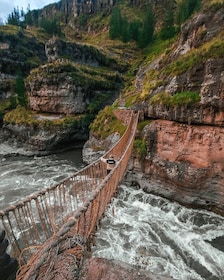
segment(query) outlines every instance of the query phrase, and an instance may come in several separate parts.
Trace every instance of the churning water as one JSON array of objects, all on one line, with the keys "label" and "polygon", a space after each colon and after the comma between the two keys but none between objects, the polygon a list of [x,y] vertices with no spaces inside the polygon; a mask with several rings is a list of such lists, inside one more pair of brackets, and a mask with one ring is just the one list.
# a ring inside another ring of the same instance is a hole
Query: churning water
[{"label": "churning water", "polygon": [[[188,209],[178,204],[157,196],[145,193],[141,190],[121,185],[119,189],[117,197],[113,198],[101,223],[101,229],[97,232],[96,245],[93,249],[93,254],[98,257],[111,258],[124,261],[132,265],[147,269],[158,275],[168,275],[179,280],[224,280],[224,218],[207,211]],[[59,154],[41,157],[8,156],[0,155],[0,210],[43,188],[48,187],[72,175],[83,166],[82,160],[81,149]]]},{"label": "churning water", "polygon": [[49,187],[66,178],[72,175],[83,166],[81,149],[75,149],[75,150],[53,155],[39,157],[35,156],[28,157],[26,156],[10,156],[10,157],[3,155],[0,158],[0,210],[23,199],[24,197],[44,188]]},{"label": "churning water", "polygon": [[224,279],[224,217],[219,216],[208,211],[188,209],[176,203],[151,194],[147,194],[140,189],[120,185],[117,197],[113,199],[106,212],[105,216],[101,222],[100,229],[96,234],[96,245],[93,249],[93,256],[119,260],[144,269],[149,270],[155,274],[172,277],[179,280],[219,280]]}]

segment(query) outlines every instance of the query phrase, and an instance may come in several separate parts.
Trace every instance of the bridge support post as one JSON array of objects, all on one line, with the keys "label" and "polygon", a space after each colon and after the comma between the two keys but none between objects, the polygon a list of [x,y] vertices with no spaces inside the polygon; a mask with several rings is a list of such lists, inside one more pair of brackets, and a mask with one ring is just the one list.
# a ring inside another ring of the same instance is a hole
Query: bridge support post
[{"label": "bridge support post", "polygon": [[10,257],[10,255],[6,253],[6,250],[9,244],[8,239],[5,238],[5,230],[1,230],[0,228],[0,279],[3,280],[12,280],[16,279],[16,274],[18,267],[18,263],[16,259]]}]

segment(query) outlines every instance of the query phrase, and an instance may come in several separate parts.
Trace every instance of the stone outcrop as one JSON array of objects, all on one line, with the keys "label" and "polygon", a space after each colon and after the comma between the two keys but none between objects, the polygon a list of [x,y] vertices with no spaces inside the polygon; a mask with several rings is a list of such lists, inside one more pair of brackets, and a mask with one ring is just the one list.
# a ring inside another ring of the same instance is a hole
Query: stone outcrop
[{"label": "stone outcrop", "polygon": [[132,172],[128,172],[128,181],[135,182],[147,191],[159,194],[165,197],[178,201],[183,204],[198,207],[203,207],[224,214],[224,140],[224,127],[188,125],[164,120],[155,120],[145,127],[143,133],[147,148],[147,155],[144,161],[140,164],[136,157],[130,166]]},{"label": "stone outcrop", "polygon": [[[215,211],[224,215],[224,77],[224,61],[222,56],[214,57],[209,57],[182,74],[174,76],[168,75],[162,85],[151,90],[148,100],[138,107],[142,112],[143,118],[151,118],[150,122],[141,133],[142,137],[146,142],[147,152],[145,159],[141,162],[135,157],[130,165],[131,172],[127,173],[127,182],[138,184],[147,191],[172,199],[189,206],[200,207]],[[140,71],[139,76],[155,69],[162,72],[164,66],[198,48],[215,37],[218,41],[219,35],[223,28],[224,17],[222,13],[223,9],[214,9],[195,15],[192,19],[182,26],[182,30],[180,38],[166,59],[158,59]],[[150,103],[151,97],[161,92],[166,92],[171,96],[183,91],[188,92],[197,91],[200,96],[200,102],[194,104],[174,106],[162,104],[154,105]],[[141,80],[136,84],[141,88]]]},{"label": "stone outcrop", "polygon": [[82,153],[83,161],[89,164],[100,158],[102,156],[110,149],[111,149],[120,138],[120,136],[118,133],[114,133],[114,134],[109,135],[106,139],[102,140],[97,139],[93,136],[90,135],[89,139],[84,144]]},{"label": "stone outcrop", "polygon": [[57,114],[63,114],[67,115],[72,114],[79,114],[87,112],[88,106],[95,106],[94,110],[98,110],[106,105],[111,104],[115,100],[119,93],[119,88],[121,81],[118,74],[107,71],[102,71],[99,73],[97,69],[92,69],[83,67],[67,62],[62,62],[58,62],[53,64],[47,64],[32,72],[26,81],[26,87],[28,91],[29,101],[29,105],[32,110],[39,112],[45,112]]},{"label": "stone outcrop", "polygon": [[116,62],[116,60],[111,57],[106,56],[104,53],[97,48],[93,46],[84,44],[79,44],[75,42],[71,42],[65,41],[57,37],[53,37],[47,41],[45,45],[45,50],[48,62],[53,62],[59,60],[64,61],[68,61],[95,67],[105,66],[115,70],[119,70],[120,72],[124,71],[127,67],[125,67],[125,63],[122,65]]},{"label": "stone outcrop", "polygon": [[[35,125],[27,123],[22,124],[8,123],[4,122],[2,139],[9,142],[17,148],[23,148],[38,154],[44,154],[51,153],[55,150],[60,150],[82,144],[87,138],[89,122],[88,117],[85,118],[84,115],[95,114],[102,108],[107,105],[112,103],[117,97],[122,83],[122,79],[119,73],[113,69],[119,70],[119,64],[113,59],[108,57],[97,49],[91,46],[69,43],[54,37],[47,42],[45,50],[49,63],[43,65],[31,71],[25,81],[29,102],[29,108],[37,115],[37,119],[34,121]],[[81,118],[78,125],[69,125],[59,126],[53,121],[70,115],[72,119],[76,115],[80,115],[84,114]],[[40,123],[42,118],[48,119],[49,123],[53,120],[51,125],[45,126]],[[48,114],[44,116],[43,113]]]},{"label": "stone outcrop", "polygon": [[[52,4],[48,5],[39,11],[40,16],[46,17],[48,18],[53,17],[56,13],[61,12],[65,15],[65,19],[71,26],[71,21],[75,18],[82,14],[86,14],[89,15],[98,13],[102,13],[107,16],[111,11],[117,0],[62,0]],[[169,0],[128,0],[129,6],[144,6],[150,3],[154,7],[162,6],[166,6],[169,4]]]},{"label": "stone outcrop", "polygon": [[73,22],[75,18],[82,14],[87,14],[87,15],[99,13],[101,12],[105,14],[109,14],[116,1],[117,0],[67,0],[63,0],[49,5],[45,7],[41,10],[39,12],[39,16],[42,17],[53,18],[58,12],[62,12],[64,14],[65,20],[69,25],[74,27]]},{"label": "stone outcrop", "polygon": [[[26,87],[28,91],[29,101],[29,105],[32,110],[40,112],[47,112],[59,114],[78,114],[87,112],[87,107],[94,103],[98,104],[99,108],[94,108],[94,110],[98,110],[104,106],[113,102],[117,97],[121,80],[118,73],[113,73],[111,69],[118,69],[119,66],[114,59],[108,57],[97,49],[91,46],[84,45],[66,42],[54,37],[46,43],[45,48],[49,63],[42,66],[32,71],[26,81]],[[103,70],[99,67],[111,67],[107,70]]]},{"label": "stone outcrop", "polygon": [[7,248],[9,244],[8,239],[5,238],[5,230],[0,229],[0,270],[1,280],[13,280],[16,278],[16,274],[18,267],[18,261],[15,259],[10,257],[10,255],[6,253]]},{"label": "stone outcrop", "polygon": [[57,125],[43,126],[41,124],[38,126],[28,125],[4,124],[4,129],[0,135],[0,142],[9,144],[12,147],[14,147],[14,153],[22,154],[27,155],[45,155],[56,152],[61,151],[67,150],[71,148],[81,147],[88,137],[88,126],[74,126],[76,125],[66,127]]},{"label": "stone outcrop", "polygon": [[141,269],[137,269],[133,268],[133,266],[127,264],[120,261],[110,260],[99,258],[91,258],[86,261],[84,266],[81,272],[81,279],[84,280],[116,280],[120,279],[137,280],[170,280],[174,278],[169,277],[154,275],[149,271],[146,271]]}]

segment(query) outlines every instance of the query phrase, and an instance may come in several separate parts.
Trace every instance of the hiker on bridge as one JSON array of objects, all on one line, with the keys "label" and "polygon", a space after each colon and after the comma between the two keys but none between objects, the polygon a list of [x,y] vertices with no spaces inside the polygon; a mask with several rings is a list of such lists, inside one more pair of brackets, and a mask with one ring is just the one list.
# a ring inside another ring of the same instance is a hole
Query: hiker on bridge
[{"label": "hiker on bridge", "polygon": [[105,162],[107,165],[107,174],[109,174],[113,168],[114,168],[116,164],[116,160],[114,159],[113,155],[109,155],[111,156],[107,159],[106,159],[102,157],[101,156],[101,161]]}]

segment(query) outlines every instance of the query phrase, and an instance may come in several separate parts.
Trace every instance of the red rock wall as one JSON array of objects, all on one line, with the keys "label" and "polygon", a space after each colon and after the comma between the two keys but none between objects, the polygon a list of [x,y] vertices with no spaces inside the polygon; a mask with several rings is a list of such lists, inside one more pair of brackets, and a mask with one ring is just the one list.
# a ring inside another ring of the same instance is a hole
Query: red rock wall
[{"label": "red rock wall", "polygon": [[[166,120],[154,120],[144,128],[143,134],[147,144],[147,156],[142,164],[137,160],[134,161],[135,172],[133,174],[131,180],[137,181],[141,186],[149,191],[163,195],[188,205],[207,207],[210,209],[224,213],[224,127],[188,125]],[[151,184],[152,179],[159,181],[159,187]]]}]

